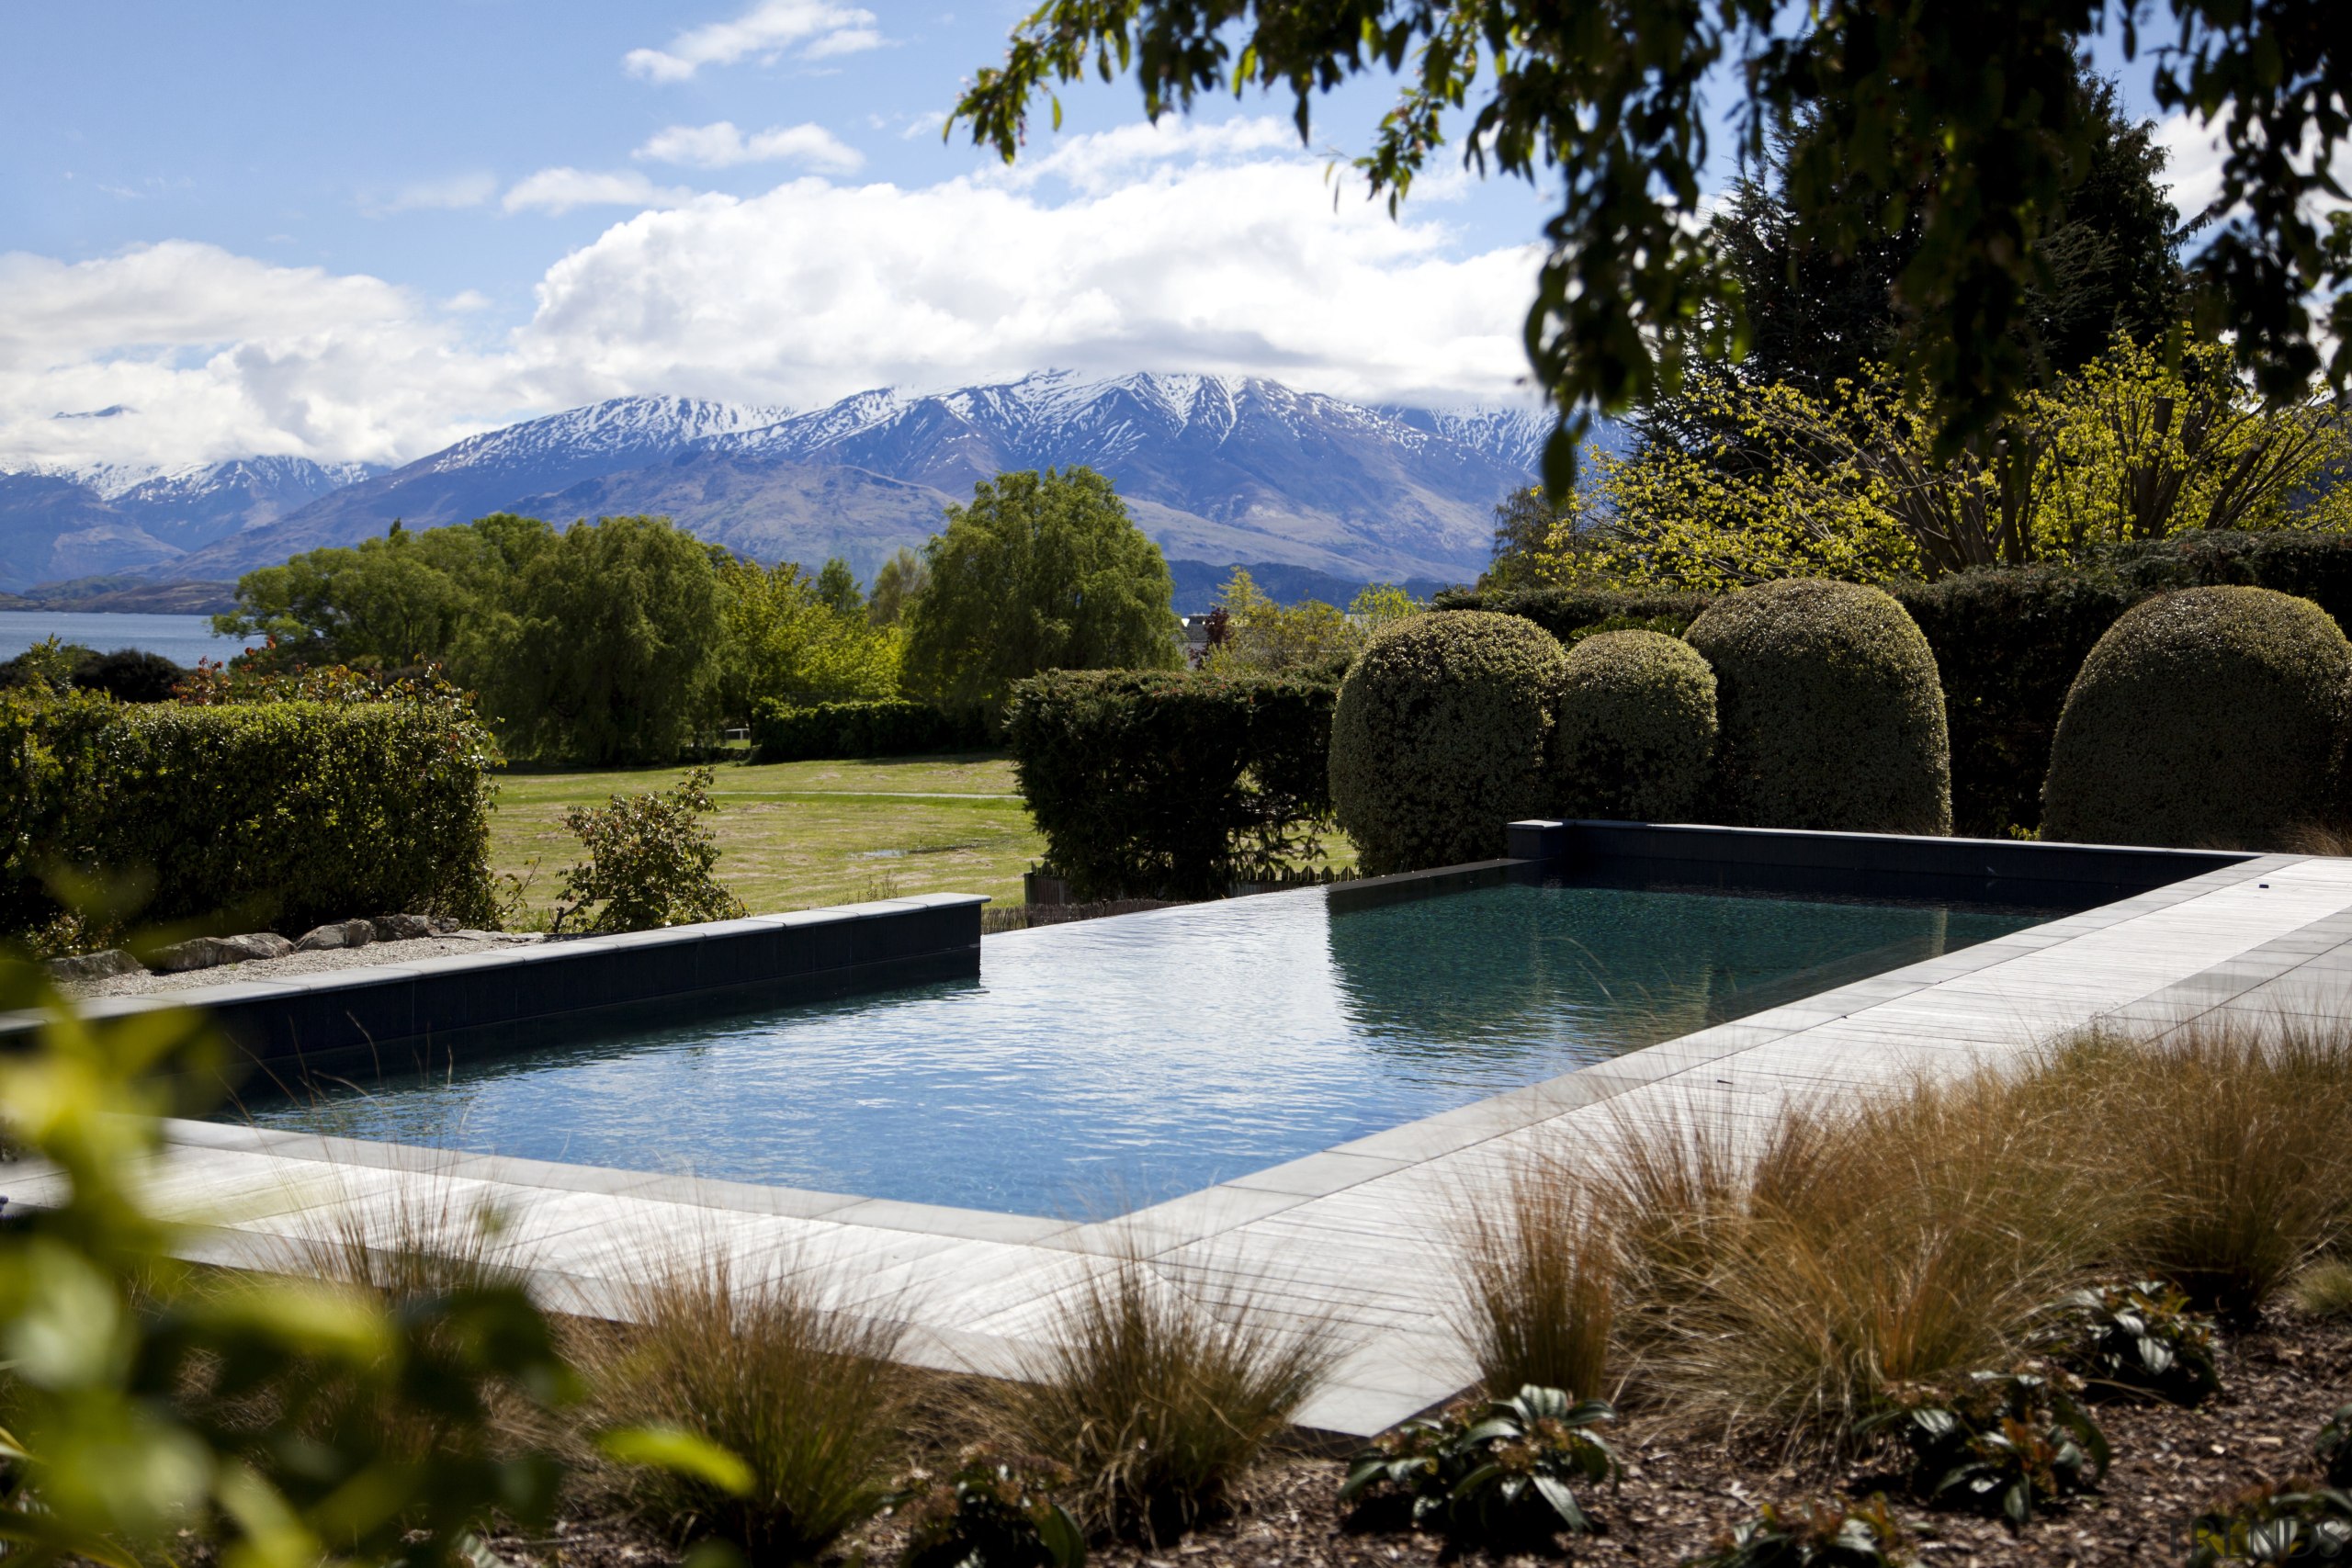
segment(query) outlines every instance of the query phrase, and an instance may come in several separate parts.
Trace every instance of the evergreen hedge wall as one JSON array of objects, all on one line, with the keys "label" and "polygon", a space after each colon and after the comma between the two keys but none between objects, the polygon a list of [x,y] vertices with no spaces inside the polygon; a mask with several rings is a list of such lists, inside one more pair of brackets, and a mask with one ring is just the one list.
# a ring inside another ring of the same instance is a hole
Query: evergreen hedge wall
[{"label": "evergreen hedge wall", "polygon": [[808,760],[913,755],[981,749],[991,743],[980,709],[946,710],[928,703],[896,700],[839,702],[800,706],[768,698],[760,705],[751,726],[755,761],[763,763]]}]

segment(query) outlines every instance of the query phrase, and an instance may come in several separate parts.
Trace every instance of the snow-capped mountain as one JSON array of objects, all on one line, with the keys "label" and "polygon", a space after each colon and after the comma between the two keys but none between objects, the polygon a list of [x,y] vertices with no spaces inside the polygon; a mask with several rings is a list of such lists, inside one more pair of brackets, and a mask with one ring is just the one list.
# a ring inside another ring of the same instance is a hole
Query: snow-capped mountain
[{"label": "snow-capped mountain", "polygon": [[[70,552],[84,571],[137,570],[156,580],[225,580],[301,551],[380,535],[396,517],[415,530],[508,509],[552,519],[655,512],[754,558],[814,561],[841,553],[862,573],[937,529],[943,506],[970,499],[973,484],[1008,469],[1087,465],[1107,474],[1170,558],[1208,565],[1266,561],[1344,578],[1466,579],[1486,562],[1495,502],[1532,476],[1550,421],[1538,410],[1442,411],[1367,407],[1261,378],[1139,374],[1102,380],[1051,371],[1004,383],[931,392],[875,389],[808,412],[672,397],[622,398],[480,434],[390,472],[336,472],[295,459],[251,459],[173,474],[117,470],[76,476],[43,502],[82,542]],[[59,576],[8,548],[11,476],[0,476],[0,589]],[[112,560],[100,535],[127,527]]]}]

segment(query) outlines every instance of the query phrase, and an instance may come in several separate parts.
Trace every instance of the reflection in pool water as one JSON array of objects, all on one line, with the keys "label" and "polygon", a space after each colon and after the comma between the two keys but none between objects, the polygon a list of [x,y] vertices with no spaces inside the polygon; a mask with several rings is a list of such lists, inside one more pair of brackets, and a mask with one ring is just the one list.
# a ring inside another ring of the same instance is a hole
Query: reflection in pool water
[{"label": "reflection in pool water", "polygon": [[1316,889],[1042,929],[987,940],[981,977],[762,1014],[716,1019],[408,1072],[300,1098],[248,1099],[234,1113],[268,1125],[569,1162],[664,1171],[1010,1212],[1094,1217],[1196,1189],[1773,1004],[2022,927],[2041,916],[1957,909],[1507,883],[1404,901],[1374,902],[1357,889]]}]

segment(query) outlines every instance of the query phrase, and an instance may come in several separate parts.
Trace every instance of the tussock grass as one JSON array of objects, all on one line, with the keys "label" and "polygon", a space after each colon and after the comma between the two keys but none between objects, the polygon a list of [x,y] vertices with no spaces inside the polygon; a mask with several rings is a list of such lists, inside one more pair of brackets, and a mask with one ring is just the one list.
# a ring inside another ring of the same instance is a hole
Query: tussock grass
[{"label": "tussock grass", "polygon": [[2334,1319],[2352,1318],[2352,1258],[2336,1257],[2321,1259],[2300,1273],[2290,1284],[2289,1293],[2298,1307],[2315,1315]]},{"label": "tussock grass", "polygon": [[1087,1526],[1158,1542],[1173,1539],[1221,1506],[1230,1483],[1252,1463],[1329,1371],[1340,1347],[1328,1324],[1299,1327],[1277,1320],[1250,1297],[1201,1292],[1162,1276],[1136,1254],[1126,1253],[1067,1300],[1050,1326],[1046,1345],[1026,1370],[1030,1381],[997,1385],[990,1396],[992,1423],[1010,1448],[1061,1461],[1077,1478],[1076,1509]]},{"label": "tussock grass", "polygon": [[1510,1172],[1508,1201],[1498,1215],[1464,1206],[1465,1301],[1456,1309],[1456,1328],[1473,1352],[1484,1386],[1498,1397],[1509,1397],[1528,1384],[1564,1390],[1576,1399],[1606,1396],[1617,1268],[1614,1241],[1594,1196],[1555,1162],[1537,1158],[1523,1162]]},{"label": "tussock grass", "polygon": [[753,1562],[806,1562],[879,1509],[887,1499],[889,1467],[899,1452],[910,1373],[894,1361],[905,1331],[896,1323],[829,1312],[821,1294],[800,1277],[743,1284],[722,1256],[702,1264],[679,1264],[633,1292],[631,1325],[583,1325],[574,1334],[573,1353],[589,1376],[592,1412],[599,1424],[674,1426],[709,1438],[744,1461],[754,1478],[750,1495],[733,1497],[697,1479],[651,1469],[606,1473],[605,1487],[637,1513],[685,1539],[714,1537],[734,1543]]}]

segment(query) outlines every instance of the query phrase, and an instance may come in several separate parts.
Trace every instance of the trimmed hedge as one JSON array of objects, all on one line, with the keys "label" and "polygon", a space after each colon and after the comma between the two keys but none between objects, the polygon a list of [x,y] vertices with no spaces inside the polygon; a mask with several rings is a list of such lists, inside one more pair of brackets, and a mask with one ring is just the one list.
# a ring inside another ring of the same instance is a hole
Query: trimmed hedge
[{"label": "trimmed hedge", "polygon": [[1263,880],[1306,851],[1331,812],[1326,773],[1336,687],[1329,682],[1279,676],[1148,671],[1046,672],[1014,684],[1004,728],[1027,807],[1047,841],[1047,862],[1081,900],[1132,897],[1221,897],[1235,881]]},{"label": "trimmed hedge", "polygon": [[[2086,565],[1981,569],[1893,589],[1934,650],[1945,693],[1956,829],[1966,834],[1995,837],[2039,823],[2052,739],[2075,674],[2102,634],[2130,607],[2165,591],[2210,584],[2261,585],[2312,600],[2343,625],[2352,625],[2352,537],[2291,531],[2191,533],[2114,547]],[[1485,609],[1524,615],[1563,639],[1613,616],[1696,615],[1713,602],[1709,597],[1577,589],[1487,592],[1459,589],[1438,596],[1438,607]]]},{"label": "trimmed hedge", "polygon": [[90,694],[54,699],[0,698],[0,934],[25,935],[59,912],[39,882],[43,868],[60,863],[85,873],[152,874],[154,893],[135,918],[148,923],[228,917],[247,930],[268,926],[293,936],[323,920],[393,912],[434,913],[481,925],[496,919],[488,861],[491,752],[486,731],[471,719],[439,705],[290,702],[199,707],[119,705]]},{"label": "trimmed hedge", "polygon": [[1359,847],[1363,869],[1374,875],[1501,856],[1507,821],[1540,815],[1547,806],[1544,770],[1555,696],[1567,661],[1557,639],[1517,615],[1464,611],[1416,615],[1372,638],[1340,686],[1334,713],[1329,760],[1330,796],[1338,822]]},{"label": "trimmed hedge", "polygon": [[1550,757],[1555,812],[1564,817],[1645,820],[1684,820],[1702,809],[1712,781],[1717,734],[1716,679],[1704,659],[1685,641],[1652,631],[1618,629],[1586,637],[1569,649],[1555,710]]},{"label": "trimmed hedge", "polygon": [[802,706],[767,698],[760,704],[750,728],[757,762],[906,755],[983,749],[991,743],[984,718],[978,709],[949,711],[927,703],[893,700],[839,702]]},{"label": "trimmed hedge", "polygon": [[2278,848],[2297,830],[2332,823],[2352,678],[2352,648],[2337,623],[2312,601],[2257,587],[2205,587],[2168,593],[2133,607],[2101,637],[2073,683],[2052,748],[2042,833],[2052,840],[2199,848]]},{"label": "trimmed hedge", "polygon": [[1717,803],[1724,819],[1736,825],[1934,835],[1951,831],[1950,771],[1944,703],[1933,653],[1917,626],[1892,597],[1876,589],[1817,579],[1770,582],[1724,597],[1690,625],[1687,639],[1715,671],[1719,718]]}]

